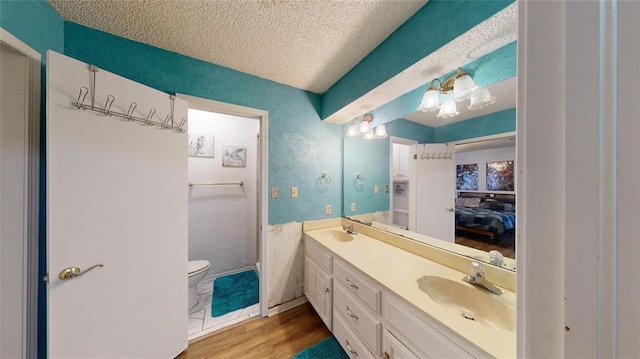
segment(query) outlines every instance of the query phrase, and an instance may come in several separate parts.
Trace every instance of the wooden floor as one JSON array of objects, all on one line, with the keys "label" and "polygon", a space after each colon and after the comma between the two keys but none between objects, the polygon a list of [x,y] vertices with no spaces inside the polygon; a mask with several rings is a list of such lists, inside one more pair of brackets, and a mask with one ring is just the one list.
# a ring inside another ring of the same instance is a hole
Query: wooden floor
[{"label": "wooden floor", "polygon": [[474,248],[487,252],[493,250],[497,250],[502,253],[504,257],[515,259],[515,246],[513,245],[502,246],[498,243],[492,243],[487,240],[473,238],[460,236],[456,236],[455,243]]},{"label": "wooden floor", "polygon": [[287,359],[304,349],[326,338],[331,335],[329,331],[309,303],[300,306],[268,318],[256,317],[194,340],[190,342],[188,348],[176,358],[181,359],[220,358],[247,359],[258,358],[263,359],[270,358]]}]

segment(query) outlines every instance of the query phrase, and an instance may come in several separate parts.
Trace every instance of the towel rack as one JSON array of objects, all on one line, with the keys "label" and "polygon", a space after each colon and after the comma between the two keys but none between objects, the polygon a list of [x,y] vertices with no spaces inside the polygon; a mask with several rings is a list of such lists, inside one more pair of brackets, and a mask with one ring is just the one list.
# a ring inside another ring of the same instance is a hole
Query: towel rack
[{"label": "towel rack", "polygon": [[190,187],[195,186],[202,186],[200,185],[206,186],[225,185],[236,185],[243,186],[245,182],[242,181],[238,182],[189,182],[188,184]]}]

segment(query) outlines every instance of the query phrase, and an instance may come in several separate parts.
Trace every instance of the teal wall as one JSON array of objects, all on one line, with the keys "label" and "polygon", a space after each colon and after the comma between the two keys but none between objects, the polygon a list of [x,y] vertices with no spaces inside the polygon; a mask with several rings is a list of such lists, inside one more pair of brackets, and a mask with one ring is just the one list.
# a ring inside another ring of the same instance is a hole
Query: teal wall
[{"label": "teal wall", "polygon": [[[342,202],[340,185],[336,184],[322,189],[317,185],[321,172],[326,172],[334,178],[340,178],[342,170],[341,161],[341,126],[322,122],[319,115],[321,96],[312,93],[185,56],[88,28],[74,23],[66,22],[64,30],[65,36],[65,54],[167,93],[180,93],[269,111],[268,174],[269,187],[279,187],[279,199],[269,199],[269,225],[340,216]],[[290,198],[290,187],[298,187],[298,199]],[[325,215],[325,207],[329,203],[334,209],[332,216]]]},{"label": "teal wall", "polygon": [[[433,142],[435,134],[433,128],[403,119],[398,119],[385,124],[389,136],[383,139],[372,139],[368,140],[361,137],[352,138],[344,137],[344,175],[343,179],[344,215],[348,216],[389,210],[390,193],[384,193],[384,185],[390,186],[390,149],[392,136],[415,140],[421,143]],[[360,187],[354,184],[355,172],[361,173],[366,182]],[[356,211],[351,212],[350,203],[356,203]],[[344,124],[343,133],[347,131],[349,124]],[[379,193],[375,194],[375,185],[379,185]]]},{"label": "teal wall", "polygon": [[434,143],[441,143],[485,136],[507,132],[516,131],[516,109],[512,108],[506,110],[474,118],[464,121],[442,126],[435,128],[435,134]]},{"label": "teal wall", "polygon": [[64,50],[63,20],[51,7],[45,0],[0,0],[0,26],[25,43],[35,50],[41,53],[43,62],[45,61],[45,54],[48,49],[60,52]]},{"label": "teal wall", "polygon": [[498,1],[474,0],[470,1],[447,0],[431,0],[417,12],[343,77],[330,88],[323,96],[322,111],[322,119],[327,117],[384,82],[483,21],[511,4],[514,0]]}]

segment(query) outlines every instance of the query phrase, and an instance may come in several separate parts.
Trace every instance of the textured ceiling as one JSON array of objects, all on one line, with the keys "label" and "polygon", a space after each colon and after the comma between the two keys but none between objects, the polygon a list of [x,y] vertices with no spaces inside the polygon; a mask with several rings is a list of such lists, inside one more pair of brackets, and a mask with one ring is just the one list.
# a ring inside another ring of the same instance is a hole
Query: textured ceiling
[{"label": "textured ceiling", "polygon": [[47,0],[64,19],[88,27],[234,69],[246,73],[317,93],[323,93],[425,4],[426,0],[236,0]]}]

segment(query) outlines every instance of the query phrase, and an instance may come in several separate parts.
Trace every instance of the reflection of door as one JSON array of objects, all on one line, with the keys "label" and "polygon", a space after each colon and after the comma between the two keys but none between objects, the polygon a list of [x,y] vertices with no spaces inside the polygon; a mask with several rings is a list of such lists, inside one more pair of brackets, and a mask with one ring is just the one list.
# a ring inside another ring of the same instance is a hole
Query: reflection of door
[{"label": "reflection of door", "polygon": [[454,224],[455,172],[455,155],[446,144],[422,144],[415,147],[417,155],[416,166],[417,170],[416,177],[417,184],[416,189],[416,212],[415,231],[439,239],[454,242],[455,238]]},{"label": "reflection of door", "polygon": [[[49,281],[47,289],[48,353],[50,358],[168,358],[177,356],[187,345],[187,177],[186,134],[142,125],[91,111],[83,111],[71,106],[82,86],[92,89],[91,75],[86,64],[49,51],[47,63],[47,203],[47,258]],[[103,107],[108,94],[114,96],[113,110],[126,113],[131,101],[136,101],[138,110],[132,115],[144,118],[150,116],[156,122],[162,122],[172,106],[168,95],[99,69],[95,82],[95,107]],[[74,266],[85,270],[97,264],[104,265],[72,279],[62,280],[58,275],[64,268]],[[187,102],[177,99],[175,105],[174,118],[179,121],[186,116]],[[157,109],[157,118],[147,114],[152,107]],[[91,105],[92,94],[90,89],[85,103]]]}]

